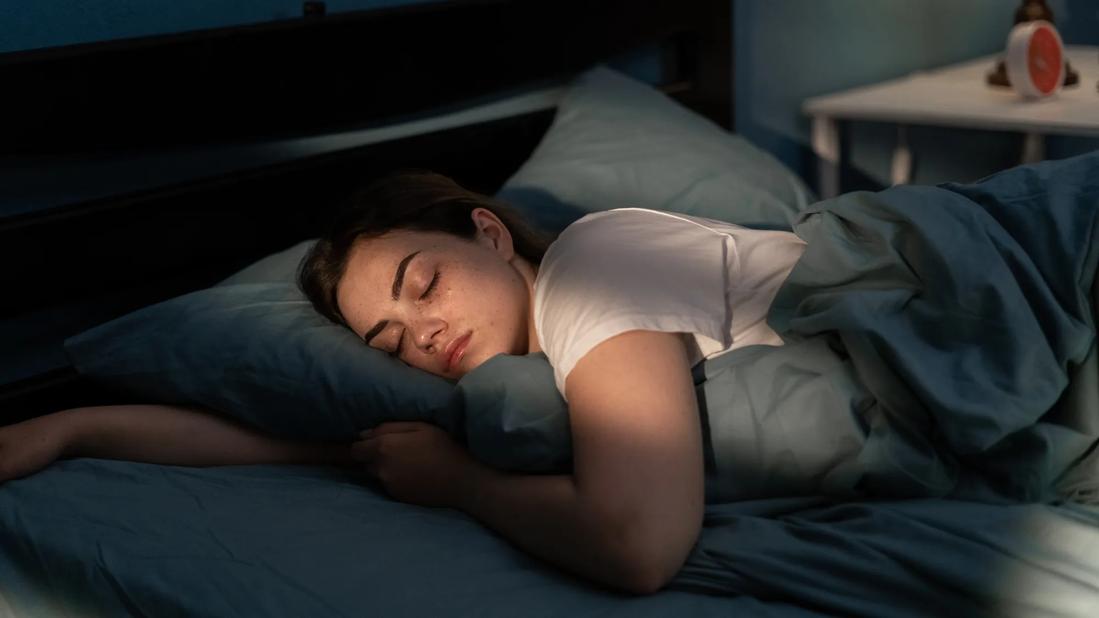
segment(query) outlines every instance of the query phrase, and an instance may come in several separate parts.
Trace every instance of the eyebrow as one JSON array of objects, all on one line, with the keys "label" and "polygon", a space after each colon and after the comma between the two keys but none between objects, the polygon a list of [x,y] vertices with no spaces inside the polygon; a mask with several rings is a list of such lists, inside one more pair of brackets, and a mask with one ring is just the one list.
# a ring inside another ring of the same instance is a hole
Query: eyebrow
[{"label": "eyebrow", "polygon": [[[406,271],[409,264],[414,257],[421,252],[417,250],[408,255],[399,263],[395,273],[392,288],[392,300],[398,300],[402,289]],[[388,324],[389,320],[381,320],[372,328],[364,334],[363,339],[365,343],[369,345],[370,341],[380,333]]]},{"label": "eyebrow", "polygon": [[400,294],[403,284],[406,270],[409,263],[420,251],[418,250],[411,253],[400,262],[395,273],[392,288],[392,299],[395,301],[399,299]]},{"label": "eyebrow", "polygon": [[367,332],[364,334],[363,339],[365,343],[369,345],[370,341],[380,333],[388,324],[388,320],[382,320]]}]

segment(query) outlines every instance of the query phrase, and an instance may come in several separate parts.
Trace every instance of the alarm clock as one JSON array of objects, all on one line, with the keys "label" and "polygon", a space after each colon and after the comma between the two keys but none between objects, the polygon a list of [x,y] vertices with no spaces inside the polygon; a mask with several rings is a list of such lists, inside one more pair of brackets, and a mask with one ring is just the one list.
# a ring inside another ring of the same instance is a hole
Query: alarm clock
[{"label": "alarm clock", "polygon": [[1037,20],[1022,23],[1015,26],[1009,34],[1005,59],[1006,70],[1011,85],[1016,92],[1026,98],[1041,98],[1056,94],[1061,88],[1064,78],[1065,63],[1063,45],[1059,33],[1049,21]]}]

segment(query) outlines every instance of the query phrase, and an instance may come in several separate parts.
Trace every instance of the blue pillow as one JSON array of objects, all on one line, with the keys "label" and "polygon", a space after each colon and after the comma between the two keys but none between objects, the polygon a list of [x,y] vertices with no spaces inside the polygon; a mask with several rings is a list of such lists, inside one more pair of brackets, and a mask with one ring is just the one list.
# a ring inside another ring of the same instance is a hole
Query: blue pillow
[{"label": "blue pillow", "polygon": [[[556,390],[545,356],[495,357],[455,384],[407,366],[362,344],[352,333],[318,315],[294,284],[297,266],[313,241],[309,240],[265,258],[212,287],[147,307],[69,339],[65,349],[78,372],[165,403],[202,405],[275,434],[299,439],[352,440],[360,430],[386,420],[422,420],[436,423],[467,444],[475,456],[494,466],[517,471],[544,472],[566,469],[571,460],[566,405]],[[578,77],[560,103],[555,121],[530,159],[497,196],[516,205],[535,224],[556,232],[587,212],[626,205],[670,210],[763,227],[784,228],[812,198],[801,182],[772,158],[645,85],[602,67]]]},{"label": "blue pillow", "polygon": [[277,435],[303,439],[351,441],[360,430],[386,420],[428,420],[454,431],[446,410],[453,388],[451,382],[409,367],[363,344],[353,333],[319,315],[293,282],[221,284],[138,310],[66,340],[66,351],[77,371],[148,398],[150,402],[202,405]]},{"label": "blue pillow", "polygon": [[554,234],[587,213],[618,207],[641,207],[706,217],[757,228],[789,230],[796,215],[816,199],[799,178],[772,156],[683,106],[646,84],[600,65],[577,78],[560,101],[552,125],[528,160],[505,184],[498,197],[516,205],[531,222]]}]

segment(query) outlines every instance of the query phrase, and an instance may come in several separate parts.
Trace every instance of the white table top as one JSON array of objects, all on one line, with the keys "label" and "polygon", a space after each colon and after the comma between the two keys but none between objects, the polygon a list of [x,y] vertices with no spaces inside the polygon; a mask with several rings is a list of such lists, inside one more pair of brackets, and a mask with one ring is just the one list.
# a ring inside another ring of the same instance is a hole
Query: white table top
[{"label": "white table top", "polygon": [[846,119],[1043,133],[1099,136],[1099,92],[1095,86],[1099,76],[1099,47],[1066,46],[1066,54],[1072,66],[1080,74],[1080,82],[1052,97],[1035,101],[1024,100],[1009,89],[987,86],[986,74],[993,70],[1000,55],[996,54],[938,69],[918,72],[893,80],[808,99],[802,109],[809,115]]}]

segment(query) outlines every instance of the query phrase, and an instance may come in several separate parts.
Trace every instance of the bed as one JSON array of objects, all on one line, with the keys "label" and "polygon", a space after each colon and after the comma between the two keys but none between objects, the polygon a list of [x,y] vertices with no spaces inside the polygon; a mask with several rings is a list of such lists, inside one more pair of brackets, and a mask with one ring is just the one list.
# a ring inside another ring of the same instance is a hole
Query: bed
[{"label": "bed", "polygon": [[[262,25],[12,54],[0,62],[5,81],[26,94],[7,117],[0,249],[9,263],[34,266],[5,269],[3,347],[0,425],[69,407],[146,402],[200,404],[279,435],[339,441],[380,420],[427,420],[443,426],[487,464],[528,474],[569,469],[568,425],[544,358],[497,357],[456,384],[424,379],[348,345],[345,333],[309,314],[293,284],[293,268],[330,213],[357,185],[398,168],[429,168],[512,202],[547,232],[618,201],[816,235],[888,238],[869,244],[898,291],[915,287],[906,277],[946,280],[962,271],[945,263],[1009,269],[1023,285],[981,288],[1005,302],[1044,312],[1040,322],[1009,314],[1011,334],[964,358],[990,383],[1005,385],[997,400],[969,401],[940,349],[922,351],[918,362],[891,371],[908,332],[887,318],[898,304],[920,311],[924,331],[943,332],[939,299],[868,292],[861,262],[843,253],[813,256],[777,300],[773,319],[790,343],[772,352],[750,347],[695,369],[700,401],[743,411],[736,419],[706,417],[707,503],[703,533],[679,575],[662,592],[638,597],[602,589],[530,557],[461,512],[399,504],[362,474],[317,466],[180,467],[91,459],[66,459],[31,477],[0,485],[0,615],[27,616],[456,616],[883,615],[1095,616],[1099,608],[1099,366],[1089,288],[1095,274],[1099,155],[1017,170],[977,183],[849,195],[823,203],[776,161],[726,131],[733,126],[732,3],[514,1],[433,2],[362,12],[310,16]],[[1002,205],[1021,203],[1048,218],[1075,252],[1049,253],[1017,231],[1028,224]],[[1019,346],[1050,358],[1039,368],[994,362]],[[952,213],[980,206],[981,217],[958,218]],[[1053,271],[1074,273],[1063,287],[1053,281]],[[922,433],[920,423],[959,430]]]}]

